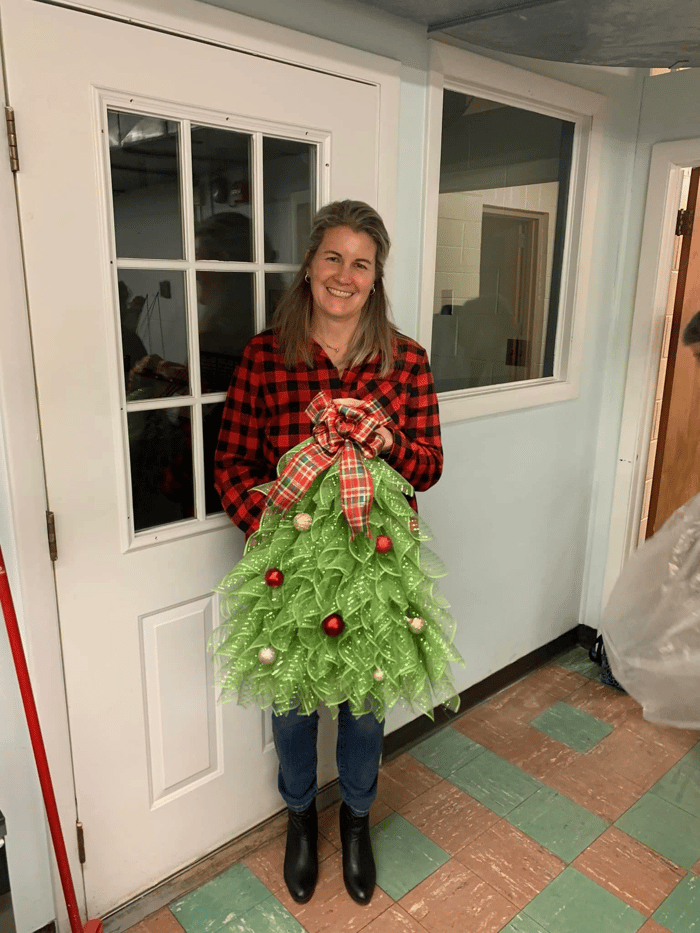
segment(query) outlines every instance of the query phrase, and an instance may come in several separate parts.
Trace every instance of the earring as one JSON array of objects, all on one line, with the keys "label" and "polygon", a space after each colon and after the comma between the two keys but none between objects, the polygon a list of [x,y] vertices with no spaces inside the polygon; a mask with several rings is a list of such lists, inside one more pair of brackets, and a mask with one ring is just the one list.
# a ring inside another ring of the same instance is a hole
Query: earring
[{"label": "earring", "polygon": [[376,288],[374,284],[373,284],[369,294],[372,295],[374,295],[376,291]]},{"label": "earring", "polygon": [[304,279],[306,283],[310,283],[310,277],[308,271],[305,275]]}]

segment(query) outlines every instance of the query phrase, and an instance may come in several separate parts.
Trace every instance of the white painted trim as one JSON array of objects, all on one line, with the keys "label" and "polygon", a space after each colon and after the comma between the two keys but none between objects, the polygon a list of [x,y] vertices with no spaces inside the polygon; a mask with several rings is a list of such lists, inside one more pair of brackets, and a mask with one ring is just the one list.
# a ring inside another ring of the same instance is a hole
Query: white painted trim
[{"label": "white painted trim", "polygon": [[700,138],[655,144],[652,150],[627,374],[603,595],[604,605],[623,566],[636,544],[642,509],[647,462],[662,345],[675,238],[675,220],[680,198],[683,168],[700,165]]},{"label": "white painted trim", "polygon": [[[444,79],[436,51],[436,43],[431,42],[431,61],[427,81],[427,98],[424,159],[425,173],[423,256],[418,324],[418,341],[430,352],[432,337],[433,298],[434,294],[437,247],[437,221],[439,210],[439,190]],[[441,403],[441,419],[445,421],[445,412]]]},{"label": "white painted trim", "polygon": [[[2,310],[0,349],[0,412],[11,498],[4,506],[12,522],[11,532],[2,541],[42,732],[80,909],[84,917],[85,901],[74,826],[77,818],[60,639],[53,570],[48,551],[46,516],[47,506],[39,421],[14,181],[9,166],[5,129],[0,132],[0,215],[2,219],[0,259],[0,306]],[[8,847],[18,929],[27,928],[24,916],[17,914],[19,905],[26,901],[44,902],[44,893],[19,891],[17,869],[12,862],[12,847]],[[64,928],[67,921],[57,872],[52,858],[54,915]],[[3,71],[0,67],[0,101],[5,102]],[[8,813],[9,800],[3,807],[11,830],[14,813]],[[35,814],[25,814],[28,823],[35,823]]]},{"label": "white painted trim", "polygon": [[554,376],[550,378],[444,393],[439,396],[441,420],[446,423],[571,399],[578,396],[582,359],[587,290],[591,265],[600,158],[602,145],[605,98],[601,95],[508,65],[438,42],[431,42],[431,63],[428,81],[428,109],[426,141],[425,243],[422,274],[419,340],[429,350],[431,346],[440,167],[442,98],[444,86],[573,122],[577,127],[573,149],[558,332]]}]

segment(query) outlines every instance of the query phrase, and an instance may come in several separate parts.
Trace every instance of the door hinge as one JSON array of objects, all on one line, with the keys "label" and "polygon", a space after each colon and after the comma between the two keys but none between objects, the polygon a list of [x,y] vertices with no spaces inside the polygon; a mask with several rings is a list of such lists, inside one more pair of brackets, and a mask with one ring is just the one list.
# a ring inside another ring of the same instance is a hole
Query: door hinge
[{"label": "door hinge", "polygon": [[78,820],[76,823],[77,839],[79,860],[80,864],[85,864],[86,860],[84,833],[83,824]]},{"label": "door hinge", "polygon": [[55,524],[55,517],[53,511],[47,511],[46,515],[48,539],[50,556],[51,561],[57,561],[57,544]]},{"label": "door hinge", "polygon": [[678,211],[675,235],[678,236],[685,236],[691,233],[693,228],[694,214],[694,210],[680,208]]},{"label": "door hinge", "polygon": [[5,106],[5,116],[8,140],[10,167],[12,172],[15,173],[19,171],[19,161],[15,117],[13,107]]}]

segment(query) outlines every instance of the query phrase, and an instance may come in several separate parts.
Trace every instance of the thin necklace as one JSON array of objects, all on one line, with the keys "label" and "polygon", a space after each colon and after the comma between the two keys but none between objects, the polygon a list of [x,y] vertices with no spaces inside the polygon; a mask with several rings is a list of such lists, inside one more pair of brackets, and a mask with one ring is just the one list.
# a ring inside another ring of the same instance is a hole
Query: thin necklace
[{"label": "thin necklace", "polygon": [[334,347],[327,343],[319,337],[320,342],[327,348],[332,350],[337,353],[340,352],[341,347]]}]

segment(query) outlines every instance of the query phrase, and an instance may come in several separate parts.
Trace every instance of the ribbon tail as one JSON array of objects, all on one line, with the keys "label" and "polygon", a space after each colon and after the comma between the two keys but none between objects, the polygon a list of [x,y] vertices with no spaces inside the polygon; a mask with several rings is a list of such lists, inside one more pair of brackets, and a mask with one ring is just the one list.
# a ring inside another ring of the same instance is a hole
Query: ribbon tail
[{"label": "ribbon tail", "polygon": [[302,449],[292,458],[288,462],[269,492],[264,507],[284,513],[303,497],[317,477],[333,463],[337,456],[331,455],[313,445]]},{"label": "ribbon tail", "polygon": [[374,496],[374,485],[373,480],[356,446],[351,440],[346,440],[339,464],[341,500],[342,511],[351,529],[351,541],[360,533],[365,533],[371,538],[369,519]]}]

